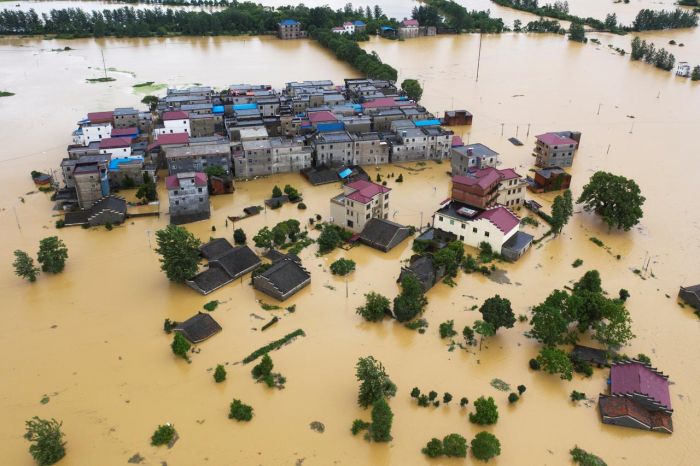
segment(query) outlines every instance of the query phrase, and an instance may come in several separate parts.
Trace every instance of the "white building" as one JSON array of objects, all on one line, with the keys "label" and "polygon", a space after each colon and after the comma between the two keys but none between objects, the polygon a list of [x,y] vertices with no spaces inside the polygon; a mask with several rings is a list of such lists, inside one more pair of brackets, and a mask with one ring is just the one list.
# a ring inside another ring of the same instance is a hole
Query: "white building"
[{"label": "white building", "polygon": [[166,177],[166,187],[168,191],[170,222],[173,224],[179,224],[192,222],[209,218],[210,214],[209,196],[207,186],[207,178],[206,174],[199,172],[185,172]]},{"label": "white building", "polygon": [[346,34],[354,34],[356,30],[355,25],[351,22],[346,22],[343,24],[343,28]]},{"label": "white building", "polygon": [[389,193],[392,189],[369,181],[359,180],[343,186],[343,193],[331,199],[331,217],[334,224],[357,233],[361,232],[370,218],[388,219],[389,209]]},{"label": "white building", "polygon": [[127,137],[117,137],[113,138],[110,137],[100,140],[99,149],[99,153],[104,155],[107,154],[111,154],[113,158],[122,157],[127,157],[131,155],[131,139]]},{"label": "white building", "polygon": [[190,122],[188,112],[180,111],[170,111],[168,112],[164,112],[161,119],[163,126],[155,128],[154,133],[156,137],[162,134],[185,133],[190,134]]}]

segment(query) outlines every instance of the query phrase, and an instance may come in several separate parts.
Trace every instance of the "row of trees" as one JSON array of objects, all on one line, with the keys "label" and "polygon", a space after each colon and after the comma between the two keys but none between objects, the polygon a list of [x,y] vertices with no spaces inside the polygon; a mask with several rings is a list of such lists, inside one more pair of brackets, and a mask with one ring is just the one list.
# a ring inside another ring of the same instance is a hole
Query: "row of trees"
[{"label": "row of trees", "polygon": [[590,17],[580,17],[569,13],[568,1],[561,2],[557,1],[552,4],[547,4],[540,7],[537,0],[491,0],[498,5],[532,13],[544,17],[548,17],[578,23],[582,25],[586,25],[596,30],[617,33],[623,32],[623,28],[618,25],[615,14],[609,14],[604,21]]},{"label": "row of trees", "polygon": [[631,54],[631,60],[642,60],[646,63],[651,64],[661,69],[669,71],[673,69],[675,62],[675,56],[662,48],[656,50],[653,43],[647,43],[645,39],[641,41],[639,37],[635,37],[632,41],[631,45],[632,49]]},{"label": "row of trees", "polygon": [[458,32],[465,31],[480,31],[486,33],[499,33],[506,29],[504,24],[501,18],[492,18],[489,11],[469,11],[461,5],[451,0],[423,0],[424,6],[413,9],[413,18],[418,20],[421,25],[426,26],[434,26],[438,28],[448,28]]},{"label": "row of trees", "polygon": [[341,60],[345,61],[358,70],[364,75],[371,78],[396,81],[398,77],[398,73],[396,69],[389,65],[382,62],[379,56],[374,52],[368,53],[364,50],[360,48],[356,42],[342,34],[336,34],[326,30],[317,29],[310,31],[311,36],[315,39],[323,46],[330,50]]},{"label": "row of trees", "polygon": [[[467,441],[463,436],[453,433],[446,436],[442,440],[435,438],[431,439],[421,451],[428,457],[433,458],[444,456],[451,457],[463,458],[467,456]],[[500,455],[500,442],[493,434],[483,431],[476,434],[475,438],[471,442],[472,453],[474,457],[482,461],[489,461],[490,459]]]},{"label": "row of trees", "polygon": [[644,9],[640,10],[632,24],[631,30],[639,31],[685,28],[696,27],[698,24],[698,15],[694,12],[677,8],[673,11]]}]

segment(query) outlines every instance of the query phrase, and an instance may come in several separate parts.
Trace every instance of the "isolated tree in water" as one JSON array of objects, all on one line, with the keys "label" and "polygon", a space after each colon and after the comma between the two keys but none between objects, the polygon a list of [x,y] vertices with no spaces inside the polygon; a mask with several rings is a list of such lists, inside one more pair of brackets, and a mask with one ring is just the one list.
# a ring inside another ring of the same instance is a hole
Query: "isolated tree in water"
[{"label": "isolated tree in water", "polygon": [[498,294],[493,297],[486,299],[480,309],[484,321],[492,325],[495,331],[502,327],[507,328],[512,328],[515,322],[515,316],[512,310],[510,301],[505,298],[501,298]]},{"label": "isolated tree in water", "polygon": [[41,265],[42,272],[59,273],[65,268],[65,262],[68,257],[68,251],[62,240],[55,236],[51,236],[41,240],[38,255],[38,261]]},{"label": "isolated tree in water", "polygon": [[585,30],[583,24],[576,22],[572,22],[569,29],[569,40],[575,41],[583,43],[587,41],[585,34]]},{"label": "isolated tree in water", "polygon": [[391,429],[393,421],[393,414],[388,403],[384,397],[382,397],[373,404],[371,418],[372,416],[372,422],[370,428],[370,434],[373,441],[380,442],[387,442],[391,440]]},{"label": "isolated tree in water", "polygon": [[573,205],[572,196],[570,190],[566,190],[563,194],[556,197],[553,202],[551,220],[551,231],[556,235],[560,234],[563,228],[568,222],[573,213]]},{"label": "isolated tree in water", "polygon": [[599,215],[610,228],[614,227],[627,231],[637,224],[643,216],[642,206],[646,199],[641,195],[639,187],[633,180],[606,172],[598,171],[590,178],[589,183],[584,186],[583,191],[576,203],[583,203],[585,211],[592,211]]},{"label": "isolated tree in water", "polygon": [[15,257],[15,261],[12,263],[15,270],[15,274],[20,277],[28,279],[31,283],[35,281],[40,269],[34,265],[34,261],[26,252],[19,250],[15,250],[14,253]]},{"label": "isolated tree in water", "polygon": [[356,377],[360,384],[358,399],[358,404],[362,407],[366,408],[383,398],[393,397],[396,392],[396,386],[385,372],[383,365],[372,356],[359,359],[356,365]]},{"label": "isolated tree in water", "polygon": [[491,425],[496,423],[498,419],[498,409],[492,396],[487,399],[481,396],[474,402],[475,412],[469,414],[469,418],[470,422],[481,425]]},{"label": "isolated tree in water", "polygon": [[472,452],[475,458],[483,461],[487,461],[501,454],[500,444],[499,440],[492,434],[488,432],[479,432],[471,442]]},{"label": "isolated tree in water", "polygon": [[61,439],[65,436],[61,431],[61,427],[62,423],[54,419],[46,420],[35,416],[26,422],[26,432],[24,436],[31,444],[29,448],[30,453],[39,466],[45,466],[51,465],[57,462],[65,456],[65,447],[66,443]]},{"label": "isolated tree in water", "polygon": [[555,348],[545,347],[540,352],[536,359],[542,369],[551,374],[560,374],[560,379],[571,381],[573,374],[573,366],[567,354],[563,351]]},{"label": "isolated tree in water", "polygon": [[240,245],[245,244],[247,239],[245,232],[241,229],[239,228],[234,230],[234,232],[233,236],[235,244]]},{"label": "isolated tree in water", "polygon": [[181,283],[197,274],[200,257],[200,249],[201,241],[182,227],[173,225],[169,225],[164,229],[156,231],[157,245],[156,252],[161,255],[161,267],[170,281]]},{"label": "isolated tree in water", "polygon": [[401,294],[394,299],[394,312],[397,320],[401,322],[409,321],[416,316],[421,313],[427,304],[427,299],[424,295],[422,286],[415,276],[407,274],[401,281],[402,290]]}]

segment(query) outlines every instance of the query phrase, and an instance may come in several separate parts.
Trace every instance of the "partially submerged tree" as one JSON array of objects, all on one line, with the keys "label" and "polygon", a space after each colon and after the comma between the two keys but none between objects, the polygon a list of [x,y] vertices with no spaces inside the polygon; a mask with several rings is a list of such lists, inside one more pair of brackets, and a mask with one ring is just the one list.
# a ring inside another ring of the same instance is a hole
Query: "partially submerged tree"
[{"label": "partially submerged tree", "polygon": [[573,203],[571,191],[567,189],[563,194],[558,196],[554,199],[550,224],[552,232],[556,235],[560,234],[563,228],[568,222],[573,213]]},{"label": "partially submerged tree", "polygon": [[633,180],[606,172],[599,171],[594,174],[583,188],[583,192],[576,202],[584,204],[585,211],[592,211],[599,215],[609,227],[613,227],[627,231],[637,224],[643,216],[642,206],[646,199],[641,195],[639,187]]},{"label": "partially submerged tree", "polygon": [[512,328],[516,320],[509,300],[505,298],[502,298],[498,295],[487,299],[481,306],[480,311],[484,321],[492,325],[495,333],[500,328]]},{"label": "partially submerged tree", "polygon": [[175,436],[176,432],[174,426],[168,423],[163,425],[159,425],[155,431],[152,435],[151,440],[151,445],[156,446],[164,445],[168,444],[172,441]]},{"label": "partially submerged tree", "polygon": [[161,268],[165,273],[168,279],[177,283],[181,283],[188,279],[192,278],[197,272],[200,259],[200,249],[201,242],[191,233],[182,227],[174,225],[169,225],[164,229],[158,230],[156,234],[157,246],[156,251],[160,256]]},{"label": "partially submerged tree", "polygon": [[546,299],[543,303],[533,307],[530,322],[532,327],[529,333],[529,336],[539,341],[547,346],[555,346],[564,342],[565,337],[570,321],[566,313],[566,302],[569,296],[565,291],[555,290]]},{"label": "partially submerged tree", "polygon": [[245,234],[244,230],[243,230],[239,228],[234,230],[233,238],[235,244],[240,245],[245,244],[247,240],[246,234]]},{"label": "partially submerged tree", "polygon": [[450,457],[454,457],[465,458],[467,454],[467,443],[466,439],[462,436],[456,433],[452,433],[444,437],[442,443],[443,448],[443,452],[446,456]]},{"label": "partially submerged tree", "polygon": [[481,396],[474,402],[475,412],[469,414],[469,418],[470,422],[481,425],[491,425],[496,423],[498,419],[498,409],[492,396],[487,399]]},{"label": "partially submerged tree", "polygon": [[346,258],[341,258],[331,263],[330,269],[333,275],[345,276],[355,270],[356,264],[353,260],[345,259]]},{"label": "partially submerged tree", "polygon": [[366,320],[372,322],[381,321],[390,310],[390,300],[379,293],[371,292],[366,294],[365,295],[365,305],[357,308],[356,312]]},{"label": "partially submerged tree", "polygon": [[19,250],[15,250],[14,253],[15,258],[13,265],[16,275],[22,278],[25,278],[31,282],[36,281],[37,276],[40,271],[38,267],[34,265],[34,261],[26,252]]},{"label": "partially submerged tree", "polygon": [[422,286],[415,276],[407,273],[401,281],[402,290],[401,294],[394,299],[394,313],[398,321],[402,322],[409,321],[421,313],[427,304],[427,299],[424,295]]},{"label": "partially submerged tree", "polygon": [[358,404],[364,408],[370,406],[382,398],[389,398],[394,396],[396,392],[396,386],[385,372],[383,365],[372,356],[360,358],[356,365],[356,377],[360,384],[358,396]]},{"label": "partially submerged tree", "polygon": [[385,397],[382,397],[373,403],[371,416],[372,418],[372,422],[369,428],[370,435],[373,441],[378,442],[387,442],[391,440],[391,429],[393,421],[393,414]]},{"label": "partially submerged tree", "polygon": [[271,230],[266,226],[259,230],[258,232],[253,238],[254,243],[257,248],[266,249],[271,249],[273,245],[273,235]]},{"label": "partially submerged tree", "polygon": [[422,96],[423,90],[418,80],[414,79],[406,79],[401,83],[401,88],[411,100],[418,102]]},{"label": "partially submerged tree", "polygon": [[216,383],[220,383],[226,380],[227,373],[224,366],[220,364],[218,365],[217,365],[213,375],[213,377]]},{"label": "partially submerged tree", "polygon": [[550,374],[559,374],[561,379],[571,381],[573,374],[573,366],[568,356],[564,351],[555,348],[547,347],[543,347],[536,359],[542,369]]},{"label": "partially submerged tree", "polygon": [[183,335],[178,332],[175,332],[173,341],[171,344],[171,348],[174,354],[183,358],[187,360],[189,359],[188,353],[191,347],[191,345]]},{"label": "partially submerged tree", "polygon": [[30,453],[39,466],[46,466],[54,464],[64,457],[66,451],[65,447],[66,443],[63,439],[64,435],[61,431],[62,423],[54,419],[48,420],[36,416],[25,422],[26,432],[24,436],[31,444],[29,448]]},{"label": "partially submerged tree", "polygon": [[253,417],[254,411],[252,407],[243,403],[238,399],[234,399],[230,406],[229,419],[234,419],[240,422],[246,422],[250,421]]},{"label": "partially submerged tree", "polygon": [[53,274],[60,273],[64,269],[66,260],[68,257],[68,251],[64,243],[56,236],[51,236],[41,240],[38,255],[38,261],[41,265],[41,270],[44,272],[55,273]]},{"label": "partially submerged tree", "polygon": [[471,442],[472,453],[474,457],[482,461],[488,461],[493,458],[500,455],[501,452],[499,440],[491,433],[482,431],[477,434]]}]

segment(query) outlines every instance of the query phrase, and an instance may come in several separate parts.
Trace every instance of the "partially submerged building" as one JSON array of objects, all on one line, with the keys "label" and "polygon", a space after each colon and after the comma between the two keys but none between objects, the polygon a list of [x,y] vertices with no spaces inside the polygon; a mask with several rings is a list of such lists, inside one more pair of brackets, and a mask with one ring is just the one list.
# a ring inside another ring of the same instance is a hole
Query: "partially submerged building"
[{"label": "partially submerged building", "polygon": [[177,225],[201,220],[208,219],[210,215],[209,197],[207,183],[207,175],[201,172],[184,172],[166,177],[166,187],[168,191],[169,203],[170,222]]},{"label": "partially submerged building", "polygon": [[389,207],[389,194],[392,189],[370,181],[360,180],[343,185],[343,193],[332,198],[330,211],[332,222],[341,227],[357,233],[361,233],[371,218],[388,219]]},{"label": "partially submerged building", "polygon": [[197,314],[174,327],[173,331],[180,333],[189,341],[194,344],[199,343],[218,333],[222,330],[221,326],[214,319],[209,313],[198,312]]},{"label": "partially submerged building", "polygon": [[359,240],[361,243],[384,252],[387,252],[394,248],[411,235],[411,228],[380,218],[371,218],[366,224],[359,236]]},{"label": "partially submerged building", "polygon": [[187,285],[202,294],[206,295],[230,283],[257,268],[261,262],[259,257],[246,245],[233,247],[226,239],[220,238],[211,241],[201,246],[201,255],[208,260],[208,268],[186,281]]},{"label": "partially submerged building", "polygon": [[451,147],[451,161],[452,175],[466,175],[470,170],[487,168],[488,167],[496,167],[499,154],[488,147],[480,143]]},{"label": "partially submerged building", "polygon": [[581,132],[561,131],[563,132],[551,132],[542,134],[536,136],[536,143],[533,154],[536,158],[535,164],[539,167],[545,168],[552,167],[560,167],[567,168],[572,166],[574,157],[580,143]]},{"label": "partially submerged building", "polygon": [[466,110],[454,110],[450,111],[446,111],[444,116],[443,123],[447,126],[451,126],[472,125],[473,117],[471,113]]},{"label": "partially submerged building", "polygon": [[491,167],[469,171],[465,175],[455,175],[452,179],[452,199],[481,208],[487,208],[498,204],[508,207],[514,207],[522,205],[524,201],[523,189],[526,183],[520,175],[512,169],[498,169]]},{"label": "partially submerged building", "polygon": [[424,292],[426,292],[430,289],[444,276],[445,272],[444,267],[439,268],[435,266],[432,256],[433,255],[428,254],[424,255],[414,255],[411,259],[409,265],[401,268],[401,272],[397,281],[401,283],[406,276],[410,275],[416,278],[422,286]]},{"label": "partially submerged building", "polygon": [[126,218],[127,208],[127,203],[123,198],[112,195],[110,195],[100,199],[88,208],[75,211],[67,212],[64,217],[64,222],[65,226],[87,225],[92,226],[104,225],[108,224],[115,225],[123,223]]},{"label": "partially submerged building", "polygon": [[291,19],[283,19],[277,24],[278,30],[278,38],[284,40],[296,39],[308,37],[306,31],[302,30],[301,23],[295,20]]},{"label": "partially submerged building", "polygon": [[286,255],[275,262],[262,272],[253,277],[253,284],[254,288],[280,301],[284,301],[302,289],[310,284],[310,274],[302,265],[300,261],[297,257]]},{"label": "partially submerged building", "polygon": [[533,192],[538,193],[569,189],[572,176],[560,167],[550,167],[536,170],[534,179],[528,179],[528,188]]},{"label": "partially submerged building", "polygon": [[681,286],[679,292],[679,298],[680,298],[689,305],[700,311],[700,284],[686,287]]}]

